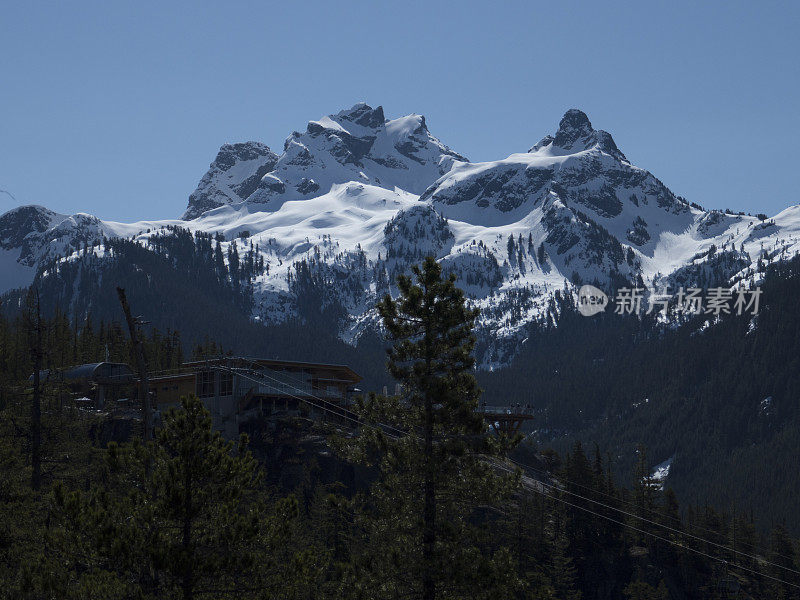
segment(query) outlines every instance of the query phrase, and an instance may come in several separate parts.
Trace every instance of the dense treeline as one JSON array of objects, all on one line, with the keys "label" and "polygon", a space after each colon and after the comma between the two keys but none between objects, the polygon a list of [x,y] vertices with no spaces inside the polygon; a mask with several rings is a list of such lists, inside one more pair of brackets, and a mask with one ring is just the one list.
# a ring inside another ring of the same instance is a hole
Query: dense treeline
[{"label": "dense treeline", "polygon": [[[39,291],[45,314],[53,314],[57,308],[67,309],[71,317],[80,322],[91,316],[108,322],[120,316],[115,287],[124,287],[133,306],[146,307],[149,318],[162,330],[179,328],[191,341],[204,331],[203,327],[215,319],[230,320],[232,325],[244,328],[253,300],[249,281],[257,274],[255,252],[248,250],[242,259],[236,251],[228,251],[230,265],[224,259],[219,240],[202,233],[193,234],[181,228],[174,228],[168,232],[153,235],[146,246],[130,240],[118,238],[107,239],[93,247],[87,246],[68,259],[57,260],[41,269],[32,286]],[[7,312],[20,306],[25,292],[3,296],[3,308]]]},{"label": "dense treeline", "polygon": [[[518,445],[511,455],[527,474],[495,467],[519,441],[491,436],[473,411],[479,396],[472,370],[470,329],[474,313],[465,309],[462,296],[431,261],[417,279],[422,288],[405,281],[399,302],[384,301],[380,310],[394,343],[389,369],[404,385],[402,397],[370,395],[357,407],[363,424],[355,431],[331,425],[304,425],[314,438],[326,433],[339,460],[363,465],[371,473],[361,485],[321,484],[306,476],[293,490],[275,484],[246,437],[231,443],[212,431],[210,417],[198,399],[186,398],[181,410],[167,413],[154,441],[103,445],[92,434],[104,414],[73,408],[45,381],[39,391],[40,415],[31,412],[34,390],[27,378],[32,361],[93,360],[106,352],[126,353],[119,326],[74,327],[62,316],[41,320],[31,297],[18,319],[0,321],[0,344],[5,391],[0,412],[0,581],[0,597],[17,598],[498,598],[604,599],[723,598],[798,598],[800,565],[791,538],[778,526],[765,541],[758,536],[751,515],[729,515],[706,506],[683,517],[674,492],[661,490],[650,476],[650,462],[640,446],[628,490],[616,484],[609,460],[597,446],[589,453],[577,442],[562,455]],[[152,333],[147,344],[152,369],[170,366],[180,355],[180,337]],[[34,478],[32,430],[39,419],[41,478]],[[310,471],[317,457],[286,457],[287,462],[303,461]],[[195,353],[219,351],[209,342]]]},{"label": "dense treeline", "polygon": [[[251,282],[265,267],[256,247],[249,241],[240,239],[225,252],[218,236],[172,227],[150,237],[147,248],[131,240],[115,238],[82,247],[68,259],[60,259],[44,267],[30,288],[39,292],[44,317],[60,319],[59,331],[67,326],[64,313],[78,333],[86,326],[98,335],[100,328],[120,330],[118,323],[123,319],[115,287],[124,287],[135,316],[141,315],[147,323],[145,330],[151,333],[180,331],[182,347],[187,358],[196,346],[216,345],[212,350],[270,358],[330,362],[332,357],[351,366],[365,378],[365,383],[373,387],[389,384],[383,368],[383,343],[374,333],[363,336],[357,349],[337,339],[334,326],[322,326],[336,315],[314,311],[313,285],[298,290],[307,313],[303,320],[290,320],[279,325],[265,326],[250,319],[253,300]],[[18,317],[25,304],[26,289],[0,296],[0,312],[6,320]],[[57,367],[104,359],[104,341],[94,352],[81,355],[60,350],[50,354],[63,358]],[[117,343],[108,343],[112,360],[120,357]],[[304,274],[297,270],[297,285],[305,283]],[[59,341],[59,349],[68,347]]]},{"label": "dense treeline", "polygon": [[[687,505],[710,503],[730,513],[754,513],[762,531],[782,522],[793,534],[800,534],[800,512],[790,499],[800,495],[800,474],[794,466],[800,459],[800,321],[794,303],[799,291],[797,260],[770,266],[758,319],[727,317],[712,327],[690,322],[673,332],[649,321],[606,314],[587,319],[574,312],[571,297],[559,298],[551,313],[559,318],[532,328],[516,361],[508,368],[478,375],[490,403],[532,403],[539,411],[535,425],[538,440],[563,452],[577,439],[599,442],[604,453],[612,455],[615,474],[629,483],[638,442],[647,445],[654,465],[674,457],[668,482]],[[114,239],[76,249],[74,254],[45,267],[49,276],[36,278],[46,317],[60,320],[58,340],[48,340],[47,366],[61,366],[103,359],[126,360],[115,286],[125,287],[135,313],[150,322],[148,336],[172,336],[180,330],[183,355],[190,356],[198,345],[206,355],[224,352],[311,361],[334,361],[348,364],[364,377],[363,389],[394,388],[383,366],[384,344],[374,333],[366,333],[355,348],[337,339],[330,324],[343,315],[337,305],[325,307],[318,274],[303,262],[296,265],[291,282],[306,320],[265,327],[250,320],[253,299],[249,283],[266,268],[251,242],[242,238],[222,251],[221,237],[172,227],[154,234],[146,247],[130,240]],[[8,320],[24,305],[24,292],[5,295],[0,301]],[[509,295],[514,310],[523,311],[530,291]],[[19,371],[30,371],[31,359],[17,356],[9,362]],[[712,260],[708,282],[730,273]],[[70,315],[69,323],[57,312],[61,309]],[[515,253],[526,243],[514,240]],[[76,341],[85,328],[85,341]]]},{"label": "dense treeline", "polygon": [[511,367],[479,377],[488,396],[536,406],[538,412],[534,427],[539,443],[565,450],[577,439],[596,443],[613,458],[615,472],[629,483],[638,443],[648,446],[653,466],[672,459],[668,482],[686,505],[714,504],[729,514],[753,514],[763,531],[781,523],[796,535],[800,532],[800,511],[796,500],[800,495],[800,344],[800,317],[795,304],[800,294],[800,259],[774,265],[762,285],[760,314],[725,315],[711,326],[707,315],[674,329],[658,325],[651,320],[607,314],[586,318],[574,311],[571,299],[564,298],[557,326],[535,330]]},{"label": "dense treeline", "polygon": [[[96,321],[90,317],[81,323],[72,322],[63,312],[56,310],[52,317],[42,317],[42,370],[58,370],[77,365],[104,361],[132,363],[128,335],[119,322]],[[31,327],[28,316],[24,310],[10,319],[0,313],[0,398],[6,398],[12,389],[17,389],[33,372],[34,359],[31,350]],[[156,329],[150,329],[143,341],[151,370],[158,371],[177,368],[185,359],[180,332],[169,330],[163,333]]]},{"label": "dense treeline", "polygon": [[[25,451],[4,436],[1,448],[3,463],[0,576],[4,584],[0,597],[17,598],[206,598],[363,598],[418,597],[397,592],[414,562],[403,563],[413,548],[417,525],[401,507],[406,502],[392,495],[352,494],[341,486],[302,488],[290,493],[263,484],[263,469],[243,445],[228,445],[210,430],[210,419],[198,401],[188,399],[184,411],[168,415],[154,445],[125,444],[104,449],[92,446],[86,435],[90,418],[46,411],[48,425],[62,427],[66,435],[48,444],[48,454],[57,465],[40,492],[30,491]],[[713,537],[720,516],[710,509],[694,517],[694,525],[681,524],[674,496],[662,494],[646,481],[630,492],[616,488],[600,457],[589,458],[579,445],[550,467],[565,489],[547,494],[516,494],[469,524],[470,535],[456,533],[451,543],[460,544],[464,557],[442,567],[458,595],[441,593],[442,598],[766,598],[794,598],[797,564],[790,539],[777,529],[766,552],[752,548],[753,526],[747,520],[737,524],[738,555],[719,546],[734,547],[724,536]],[[188,513],[181,502],[185,469],[192,469],[196,509]],[[10,421],[25,426],[8,406],[1,415],[5,434]],[[191,519],[191,543],[183,550],[182,527]],[[721,541],[720,546],[687,537],[687,533]],[[492,557],[486,568],[476,568],[480,556]],[[181,464],[181,455],[194,457],[191,465]],[[469,498],[455,497],[460,506]]]}]

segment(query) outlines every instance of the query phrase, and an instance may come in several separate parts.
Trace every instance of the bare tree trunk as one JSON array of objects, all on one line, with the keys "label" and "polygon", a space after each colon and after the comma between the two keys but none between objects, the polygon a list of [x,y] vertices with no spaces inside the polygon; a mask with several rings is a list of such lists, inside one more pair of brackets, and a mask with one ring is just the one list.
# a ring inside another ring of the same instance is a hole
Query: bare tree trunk
[{"label": "bare tree trunk", "polygon": [[184,510],[182,534],[182,540],[184,567],[182,578],[182,590],[183,600],[193,600],[194,596],[194,577],[191,534],[192,532],[192,472],[189,457],[185,457],[184,462],[185,473],[184,478]]},{"label": "bare tree trunk", "polygon": [[41,486],[41,441],[42,428],[41,421],[41,374],[43,359],[41,312],[38,290],[34,290],[35,307],[31,307],[31,312],[36,312],[31,315],[33,339],[32,351],[34,364],[33,383],[33,394],[31,410],[31,461],[32,465],[31,484],[32,489],[38,491]]},{"label": "bare tree trunk", "polygon": [[[435,566],[436,522],[436,506],[433,440],[434,421],[433,410],[433,401],[430,390],[430,382],[427,380],[425,394],[424,458],[425,462],[424,487],[423,531],[423,584],[422,594],[423,600],[435,600],[436,594]],[[426,371],[430,379],[433,355],[430,340],[432,334],[429,321],[425,327],[426,353]]]},{"label": "bare tree trunk", "polygon": [[153,440],[153,417],[149,394],[149,386],[146,363],[143,344],[138,334],[136,323],[132,316],[125,292],[123,288],[117,287],[118,296],[124,312],[135,354],[139,379],[139,392],[142,402],[144,433],[144,440]]},{"label": "bare tree trunk", "polygon": [[434,572],[436,533],[436,506],[434,472],[432,467],[433,457],[433,450],[432,435],[433,431],[432,404],[430,397],[426,394],[425,419],[425,459],[426,465],[424,487],[424,506],[423,547],[423,600],[434,600],[436,595]]}]

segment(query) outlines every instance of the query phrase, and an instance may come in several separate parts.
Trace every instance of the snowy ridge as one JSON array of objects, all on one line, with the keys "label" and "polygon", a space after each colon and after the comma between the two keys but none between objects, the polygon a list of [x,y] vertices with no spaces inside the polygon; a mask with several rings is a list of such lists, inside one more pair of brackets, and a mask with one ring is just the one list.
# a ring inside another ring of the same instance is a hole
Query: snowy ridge
[{"label": "snowy ridge", "polygon": [[361,102],[347,110],[309,122],[305,132],[293,132],[285,142],[283,155],[276,161],[275,168],[263,177],[256,190],[246,199],[247,204],[258,205],[261,210],[277,210],[288,200],[305,199],[328,193],[333,185],[353,181],[381,187],[391,190],[397,188],[416,194],[420,193],[450,168],[455,160],[467,160],[446,147],[428,131],[424,117],[412,115],[393,120],[386,120],[381,106],[374,109]]},{"label": "snowy ridge", "polygon": [[427,255],[434,255],[448,271],[456,273],[471,302],[480,308],[481,366],[491,368],[507,363],[524,336],[526,324],[546,318],[556,291],[589,281],[609,291],[623,282],[639,281],[654,287],[726,282],[732,286],[756,282],[768,262],[789,258],[800,251],[800,206],[791,206],[771,219],[702,210],[675,195],[651,173],[631,165],[607,132],[594,129],[584,112],[568,110],[554,135],[546,137],[528,151],[496,161],[473,164],[434,138],[420,114],[386,120],[382,109],[361,104],[309,123],[305,132],[290,134],[280,157],[260,143],[225,144],[191,196],[184,218],[126,223],[102,221],[88,214],[60,215],[38,206],[19,208],[0,216],[1,291],[31,283],[38,267],[75,256],[80,250],[107,237],[126,237],[147,246],[148,238],[170,226],[224,235],[223,248],[258,246],[265,266],[253,283],[254,317],[270,323],[302,315],[300,295],[312,295],[322,308],[335,307],[337,334],[350,342],[378,322],[373,306],[384,293],[392,293],[394,278]]}]

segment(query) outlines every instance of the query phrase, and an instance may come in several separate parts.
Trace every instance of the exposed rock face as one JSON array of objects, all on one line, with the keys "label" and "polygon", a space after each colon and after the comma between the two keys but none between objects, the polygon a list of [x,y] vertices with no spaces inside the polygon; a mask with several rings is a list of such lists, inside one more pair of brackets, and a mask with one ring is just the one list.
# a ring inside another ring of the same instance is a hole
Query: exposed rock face
[{"label": "exposed rock face", "polygon": [[205,212],[221,206],[238,203],[249,197],[256,189],[260,181],[274,166],[279,158],[266,145],[253,141],[244,143],[224,144],[198,185],[197,189],[190,195],[188,208],[182,217],[187,220],[195,219]]},{"label": "exposed rock face", "polygon": [[382,107],[373,108],[361,102],[351,108],[308,123],[305,132],[293,132],[284,143],[284,152],[269,171],[262,176],[258,185],[247,197],[247,202],[258,210],[277,210],[286,201],[310,198],[330,191],[333,185],[356,181],[390,189],[397,187],[412,193],[419,194],[449,169],[455,161],[467,161],[464,157],[454,152],[429,133],[423,116],[413,115],[386,121]]},{"label": "exposed rock face", "polygon": [[43,232],[50,228],[54,220],[59,216],[55,213],[41,206],[25,206],[13,209],[0,216],[0,248],[9,249],[21,247],[27,236]]},{"label": "exposed rock face", "polygon": [[626,158],[617,147],[610,134],[601,130],[594,130],[586,114],[577,109],[569,109],[560,121],[558,130],[555,136],[547,136],[532,148],[529,152],[533,152],[548,148],[552,151],[561,152],[568,154],[597,148],[621,161],[627,162]]}]

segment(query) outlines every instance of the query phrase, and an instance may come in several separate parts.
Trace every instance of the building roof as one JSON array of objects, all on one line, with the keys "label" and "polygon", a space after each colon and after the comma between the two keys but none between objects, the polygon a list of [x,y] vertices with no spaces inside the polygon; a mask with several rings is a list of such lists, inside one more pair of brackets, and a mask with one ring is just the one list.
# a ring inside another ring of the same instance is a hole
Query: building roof
[{"label": "building roof", "polygon": [[205,364],[212,364],[222,362],[234,362],[238,361],[250,363],[254,363],[260,366],[271,367],[275,368],[286,367],[335,370],[340,372],[344,381],[356,383],[362,380],[363,378],[346,365],[338,364],[322,363],[273,359],[268,359],[248,357],[221,357],[206,360],[185,362],[183,366],[192,367],[199,367]]},{"label": "building roof", "polygon": [[66,370],[63,373],[64,379],[71,380],[84,379],[88,379],[93,377],[96,370],[102,363],[89,363],[87,364],[79,365]]},{"label": "building roof", "polygon": [[[40,377],[43,381],[53,378],[61,379],[65,381],[73,381],[90,380],[94,381],[107,380],[113,380],[120,383],[131,382],[134,377],[133,373],[129,366],[125,363],[98,362],[79,365],[65,369],[62,371],[54,371],[46,370],[40,371]],[[33,381],[33,375],[30,375],[29,381]],[[116,373],[111,374],[111,370],[116,370]]]},{"label": "building roof", "polygon": [[194,379],[195,375],[195,371],[186,371],[184,372],[177,372],[158,375],[150,377],[148,381],[153,382],[168,381],[184,379],[186,380],[190,379]]},{"label": "building roof", "polygon": [[66,370],[62,373],[65,380],[78,380],[89,379],[98,381],[100,380],[131,381],[135,378],[133,372],[129,366],[125,363],[100,362],[80,365]]}]

